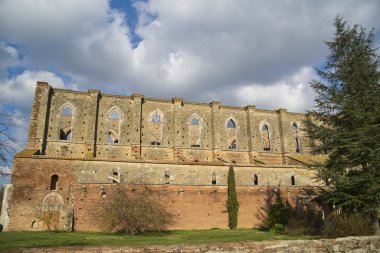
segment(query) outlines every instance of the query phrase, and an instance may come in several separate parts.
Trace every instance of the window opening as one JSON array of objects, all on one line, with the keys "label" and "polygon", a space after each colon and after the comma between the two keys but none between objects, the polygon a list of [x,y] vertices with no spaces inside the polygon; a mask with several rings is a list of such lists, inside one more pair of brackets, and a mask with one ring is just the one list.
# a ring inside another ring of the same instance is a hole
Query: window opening
[{"label": "window opening", "polygon": [[234,139],[229,147],[229,149],[237,149],[236,139],[235,141]]},{"label": "window opening", "polygon": [[299,153],[300,153],[300,151],[299,138],[297,137],[295,138],[296,146],[296,152]]},{"label": "window opening", "polygon": [[292,131],[295,135],[298,131],[298,127],[296,123],[293,123],[292,126]]},{"label": "window opening", "polygon": [[265,123],[262,127],[261,132],[263,148],[264,151],[270,151],[270,146],[269,129],[268,127]]},{"label": "window opening", "polygon": [[236,126],[235,122],[231,119],[230,119],[227,124],[227,128],[236,128]]},{"label": "window opening", "polygon": [[258,185],[258,177],[255,173],[254,178],[254,185]]},{"label": "window opening", "polygon": [[160,116],[157,112],[153,115],[152,120],[151,122],[154,123],[161,123],[161,117]]},{"label": "window opening", "polygon": [[293,176],[291,176],[291,185],[295,186],[293,185],[295,185],[295,177]]},{"label": "window opening", "polygon": [[159,146],[161,145],[162,135],[162,122],[160,114],[156,112],[155,111],[153,115],[152,115],[150,127],[150,133],[151,137],[150,144],[153,146]]},{"label": "window opening", "polygon": [[53,190],[57,190],[58,179],[58,175],[52,175],[51,177],[50,188],[51,192]]},{"label": "window opening", "polygon": [[195,125],[199,126],[200,124],[199,125],[199,120],[198,119],[194,117],[193,119],[192,117],[191,124],[191,125]]},{"label": "window opening", "polygon": [[69,106],[65,106],[62,110],[61,115],[68,116],[72,116],[73,114],[72,115],[72,110]]},{"label": "window opening", "polygon": [[112,179],[112,183],[119,183],[118,178],[119,180],[119,173],[115,171],[116,172],[113,172],[112,176],[113,174]]},{"label": "window opening", "polygon": [[170,184],[170,177],[168,173],[165,173],[164,180],[165,180],[165,184]]},{"label": "window opening", "polygon": [[113,110],[109,113],[109,119],[112,119],[119,120],[119,114],[115,109]]},{"label": "window opening", "polygon": [[191,120],[191,125],[189,126],[190,144],[191,147],[200,147],[201,137],[201,130],[202,132],[200,121],[198,118],[194,117]]},{"label": "window opening", "polygon": [[215,172],[213,173],[212,174],[212,185],[216,185],[217,183],[216,176]]}]

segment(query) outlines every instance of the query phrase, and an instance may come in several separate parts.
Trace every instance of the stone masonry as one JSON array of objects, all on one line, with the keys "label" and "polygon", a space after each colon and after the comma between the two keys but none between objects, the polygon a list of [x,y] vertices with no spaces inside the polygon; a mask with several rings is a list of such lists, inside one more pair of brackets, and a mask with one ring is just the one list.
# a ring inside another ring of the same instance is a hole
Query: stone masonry
[{"label": "stone masonry", "polygon": [[55,89],[45,82],[38,82],[31,114],[27,148],[14,157],[12,182],[13,192],[9,204],[9,219],[8,230],[36,230],[47,229],[40,218],[48,211],[52,213],[54,228],[65,230],[102,230],[91,213],[101,206],[102,201],[116,192],[121,187],[126,187],[128,191],[141,184],[149,185],[160,193],[165,204],[178,218],[174,229],[226,228],[228,223],[225,205],[228,167],[234,165],[238,197],[240,202],[239,227],[256,227],[265,216],[264,210],[268,199],[276,192],[293,204],[297,203],[305,188],[315,186],[312,171],[307,169],[307,165],[324,158],[309,155],[313,143],[303,130],[303,122],[309,115],[287,112],[284,108],[275,111],[258,109],[254,106],[239,107],[222,105],[218,102],[204,103],[189,102],[179,98],[169,100],[145,97],[138,94],[128,96],[104,94],[97,90],[79,91]]}]

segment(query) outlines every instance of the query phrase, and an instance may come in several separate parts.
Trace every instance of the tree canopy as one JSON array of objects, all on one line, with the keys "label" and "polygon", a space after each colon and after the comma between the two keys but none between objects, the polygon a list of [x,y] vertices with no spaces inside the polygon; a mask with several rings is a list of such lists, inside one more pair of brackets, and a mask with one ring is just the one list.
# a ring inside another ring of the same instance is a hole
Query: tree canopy
[{"label": "tree canopy", "polygon": [[325,183],[325,189],[322,193],[322,199],[338,207],[344,212],[355,212],[368,214],[374,218],[379,210],[380,204],[380,73],[379,56],[377,51],[373,29],[369,32],[360,25],[350,26],[341,17],[337,17],[334,24],[336,29],[335,36],[332,41],[326,42],[329,49],[329,54],[323,67],[315,70],[319,78],[310,82],[317,95],[315,101],[315,109],[312,113],[314,120],[308,122],[308,132],[315,141],[314,151],[318,153],[325,153],[329,155],[327,161],[321,166],[317,168],[317,177]]}]

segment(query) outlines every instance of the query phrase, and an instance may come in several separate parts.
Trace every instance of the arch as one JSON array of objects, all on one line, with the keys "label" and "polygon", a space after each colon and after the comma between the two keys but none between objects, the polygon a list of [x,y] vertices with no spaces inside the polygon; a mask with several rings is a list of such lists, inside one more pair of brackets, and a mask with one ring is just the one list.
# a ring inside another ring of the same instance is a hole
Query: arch
[{"label": "arch", "polygon": [[258,185],[259,183],[258,177],[255,173],[254,177],[254,181],[253,179],[254,182],[254,185]]},{"label": "arch", "polygon": [[58,175],[55,174],[51,176],[50,185],[50,190],[53,191],[57,190],[58,182],[59,178]]},{"label": "arch", "polygon": [[59,109],[59,114],[63,116],[75,116],[76,114],[76,107],[70,102],[65,102],[64,105],[63,103]]},{"label": "arch", "polygon": [[188,122],[189,133],[190,145],[192,147],[201,147],[202,134],[203,124],[203,119],[196,113],[194,113],[189,117]]},{"label": "arch", "polygon": [[262,142],[262,145],[263,151],[270,151],[271,149],[271,143],[270,128],[269,124],[265,121],[262,121],[260,125],[260,130]]},{"label": "arch", "polygon": [[228,149],[232,150],[236,150],[238,147],[238,143],[237,139],[238,133],[238,125],[236,119],[235,119],[232,117],[231,117],[226,120],[225,125],[227,133],[227,143]]},{"label": "arch", "polygon": [[295,177],[293,174],[291,177],[291,185],[294,186],[296,185]]},{"label": "arch", "polygon": [[110,111],[108,115],[109,120],[110,119],[119,120],[120,118],[118,111],[115,109],[114,109]]},{"label": "arch", "polygon": [[230,118],[227,123],[227,128],[236,128],[236,125],[233,119]]},{"label": "arch", "polygon": [[48,210],[55,211],[60,210],[63,208],[64,204],[63,198],[61,195],[54,191],[55,192],[51,192],[46,195],[45,196],[42,201],[42,206],[43,210]]},{"label": "arch", "polygon": [[164,116],[162,112],[158,109],[155,110],[149,113],[148,117],[149,127],[149,138],[150,145],[155,146],[161,146],[162,140],[162,128],[164,120]]},{"label": "arch", "polygon": [[58,134],[59,140],[70,141],[72,141],[73,124],[76,114],[76,109],[72,103],[68,102],[65,102],[59,109],[59,116],[58,114],[59,120],[59,129]]}]

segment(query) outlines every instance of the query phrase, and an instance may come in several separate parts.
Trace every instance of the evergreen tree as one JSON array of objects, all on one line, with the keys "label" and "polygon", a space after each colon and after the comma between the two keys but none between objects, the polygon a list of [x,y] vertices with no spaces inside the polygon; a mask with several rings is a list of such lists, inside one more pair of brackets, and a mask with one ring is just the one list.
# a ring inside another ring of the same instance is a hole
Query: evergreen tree
[{"label": "evergreen tree", "polygon": [[237,227],[238,217],[239,203],[237,199],[237,196],[235,184],[235,176],[233,166],[229,166],[228,181],[228,197],[226,205],[227,206],[229,222],[229,228],[232,229],[236,229]]},{"label": "evergreen tree", "polygon": [[323,165],[317,168],[317,177],[324,182],[326,186],[320,197],[328,203],[333,204],[345,213],[350,213],[354,212],[369,215],[376,233],[379,233],[379,226],[377,216],[380,206],[380,72],[379,56],[374,45],[374,34],[372,29],[369,33],[363,27],[356,25],[351,28],[341,17],[337,17],[335,21],[336,34],[333,40],[326,43],[330,52],[326,59],[325,65],[320,69],[315,69],[320,79],[310,82],[317,95],[315,100],[316,108],[312,113],[315,121],[307,121],[309,135],[316,140],[315,152],[329,154],[328,159]]}]

